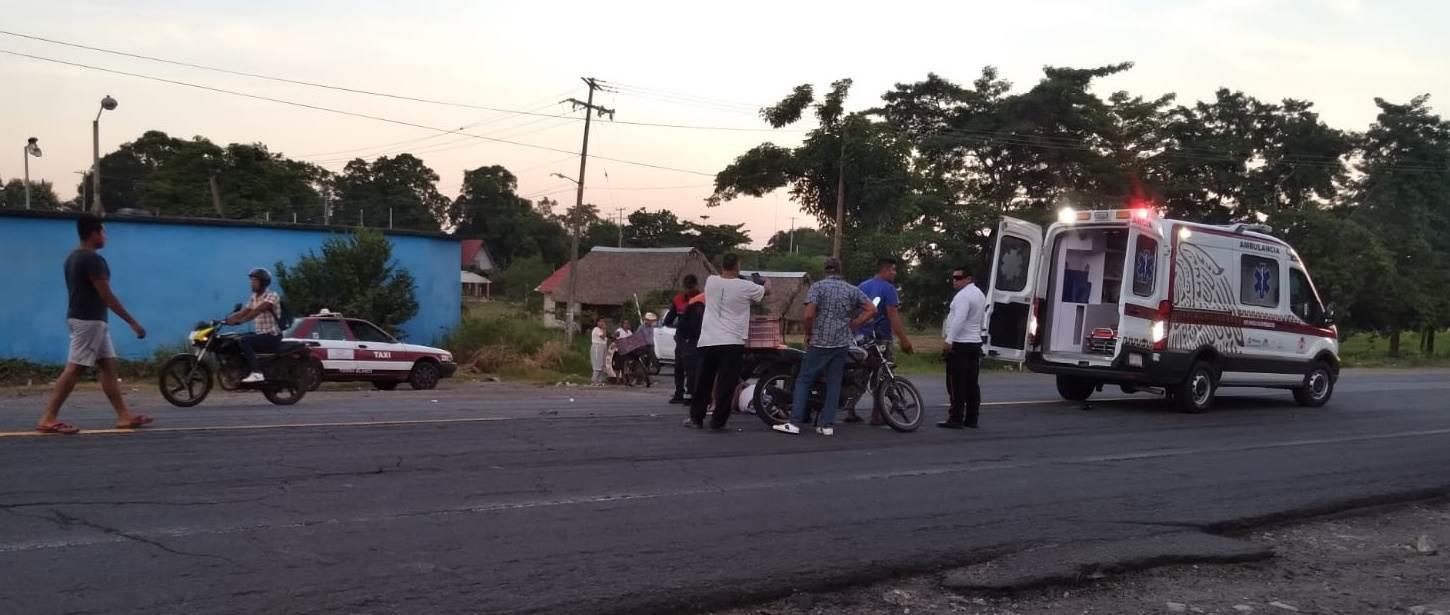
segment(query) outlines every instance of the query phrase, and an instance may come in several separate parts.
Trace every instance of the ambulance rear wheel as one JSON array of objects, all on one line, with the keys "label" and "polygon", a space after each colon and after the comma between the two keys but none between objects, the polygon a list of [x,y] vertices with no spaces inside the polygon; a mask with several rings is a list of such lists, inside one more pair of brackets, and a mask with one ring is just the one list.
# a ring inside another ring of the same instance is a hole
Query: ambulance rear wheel
[{"label": "ambulance rear wheel", "polygon": [[1218,383],[1216,371],[1211,363],[1205,361],[1201,361],[1194,364],[1183,383],[1174,388],[1170,396],[1182,412],[1195,414],[1205,412],[1211,407],[1215,397]]},{"label": "ambulance rear wheel", "polygon": [[1085,401],[1090,398],[1096,388],[1096,383],[1086,379],[1071,376],[1059,375],[1057,379],[1057,390],[1062,398],[1069,401],[1080,402]]}]

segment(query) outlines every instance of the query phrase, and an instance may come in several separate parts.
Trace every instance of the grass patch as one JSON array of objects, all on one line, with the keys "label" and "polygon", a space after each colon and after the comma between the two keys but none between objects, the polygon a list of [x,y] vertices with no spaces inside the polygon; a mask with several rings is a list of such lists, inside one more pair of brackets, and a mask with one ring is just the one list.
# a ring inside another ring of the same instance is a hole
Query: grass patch
[{"label": "grass patch", "polygon": [[590,374],[587,338],[580,335],[572,349],[564,344],[562,331],[545,328],[538,317],[515,305],[499,302],[487,302],[466,305],[463,321],[442,342],[443,347],[451,352],[463,372],[473,374],[492,374],[512,380],[539,382],[586,381]]},{"label": "grass patch", "polygon": [[[63,370],[65,365],[43,364],[21,359],[0,359],[0,386],[47,386],[55,381]],[[158,377],[161,365],[174,354],[185,351],[186,347],[178,345],[158,349],[151,359],[136,360],[122,359],[118,362],[118,377],[126,381],[152,380]],[[99,376],[98,370],[92,369],[82,379]]]},{"label": "grass patch", "polygon": [[1351,335],[1341,342],[1341,359],[1344,367],[1398,368],[1450,367],[1450,332],[1442,332],[1437,335],[1437,350],[1433,355],[1424,353],[1419,350],[1420,335],[1416,333],[1406,333],[1401,336],[1400,356],[1391,356],[1389,352],[1389,338],[1373,334],[1363,333]]}]

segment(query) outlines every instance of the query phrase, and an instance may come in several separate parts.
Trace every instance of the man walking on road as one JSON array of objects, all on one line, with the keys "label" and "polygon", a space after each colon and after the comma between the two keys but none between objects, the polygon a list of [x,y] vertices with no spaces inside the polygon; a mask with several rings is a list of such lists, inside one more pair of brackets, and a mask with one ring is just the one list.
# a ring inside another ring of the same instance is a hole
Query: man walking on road
[{"label": "man walking on road", "polygon": [[978,428],[980,400],[979,375],[982,345],[982,326],[986,305],[985,295],[974,283],[970,270],[965,267],[953,269],[951,282],[956,290],[943,331],[945,340],[944,351],[946,359],[947,385],[951,402],[947,420],[937,423],[937,427],[951,429]]},{"label": "man walking on road", "polygon": [[73,434],[79,431],[76,427],[58,420],[59,410],[73,390],[83,371],[92,367],[99,367],[101,387],[117,415],[117,428],[132,430],[153,422],[149,416],[131,413],[122,396],[117,378],[117,357],[109,334],[108,309],[129,324],[138,339],[145,339],[146,331],[126,310],[111,289],[108,262],[97,252],[106,246],[106,234],[101,220],[95,216],[83,215],[76,221],[80,244],[67,258],[63,267],[68,294],[67,324],[71,333],[67,364],[54,386],[51,397],[37,426],[37,431],[44,433]]},{"label": "man walking on road", "polygon": [[768,291],[768,282],[761,284],[739,278],[739,256],[729,252],[723,257],[720,275],[708,277],[703,293],[705,306],[697,347],[700,354],[699,365],[691,407],[691,415],[684,423],[685,427],[703,428],[707,406],[714,400],[714,408],[710,428],[723,431],[733,409],[732,398],[740,379],[741,362],[748,333],[751,303],[760,303]]},{"label": "man walking on road", "polygon": [[[902,352],[909,354],[914,353],[914,348],[906,333],[899,311],[900,302],[895,283],[898,262],[892,258],[882,258],[877,261],[877,275],[859,284],[859,288],[871,300],[879,299],[876,316],[857,332],[864,334],[870,334],[886,343],[886,360],[895,360],[890,346],[894,335],[900,344]],[[885,425],[880,408],[873,405],[871,425]],[[860,418],[854,407],[849,409],[845,422],[852,423],[861,422]]]},{"label": "man walking on road", "polygon": [[826,258],[824,269],[827,278],[813,284],[808,291],[804,316],[807,351],[795,380],[792,401],[792,416],[789,423],[773,426],[774,431],[793,435],[799,434],[806,421],[810,388],[823,372],[826,382],[826,395],[816,431],[823,436],[832,436],[836,412],[838,407],[844,368],[853,339],[853,331],[867,322],[876,314],[876,308],[864,292],[841,279],[841,262],[837,257]]}]

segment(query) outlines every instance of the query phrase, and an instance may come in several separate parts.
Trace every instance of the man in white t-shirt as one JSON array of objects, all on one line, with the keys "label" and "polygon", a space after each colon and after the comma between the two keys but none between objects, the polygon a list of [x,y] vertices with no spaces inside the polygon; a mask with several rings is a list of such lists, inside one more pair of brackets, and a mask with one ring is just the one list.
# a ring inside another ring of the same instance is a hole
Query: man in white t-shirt
[{"label": "man in white t-shirt", "polygon": [[760,302],[768,291],[768,283],[761,284],[739,277],[739,256],[730,252],[722,258],[721,275],[708,277],[703,291],[705,307],[700,334],[697,344],[699,367],[691,404],[691,417],[684,422],[686,427],[703,428],[707,407],[713,398],[715,404],[710,427],[716,430],[724,430],[733,407],[732,398],[740,377],[740,371],[749,324],[751,304]]}]

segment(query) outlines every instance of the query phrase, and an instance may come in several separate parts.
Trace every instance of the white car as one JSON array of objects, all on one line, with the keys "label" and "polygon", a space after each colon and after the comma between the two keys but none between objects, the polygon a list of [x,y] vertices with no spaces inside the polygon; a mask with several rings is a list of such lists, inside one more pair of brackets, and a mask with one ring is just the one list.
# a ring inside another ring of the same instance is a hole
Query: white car
[{"label": "white car", "polygon": [[315,390],[322,381],[369,381],[379,390],[392,390],[405,381],[415,390],[433,389],[441,378],[451,377],[458,369],[451,354],[443,349],[400,342],[380,328],[365,320],[349,318],[325,310],[318,314],[297,319],[284,334],[284,341],[300,342],[310,347],[312,355],[304,378],[310,390]]}]

